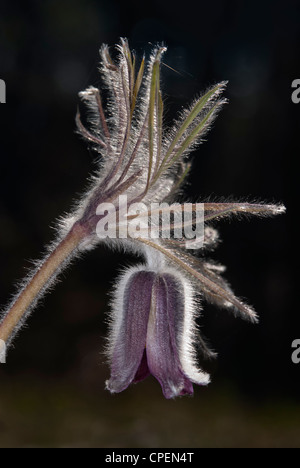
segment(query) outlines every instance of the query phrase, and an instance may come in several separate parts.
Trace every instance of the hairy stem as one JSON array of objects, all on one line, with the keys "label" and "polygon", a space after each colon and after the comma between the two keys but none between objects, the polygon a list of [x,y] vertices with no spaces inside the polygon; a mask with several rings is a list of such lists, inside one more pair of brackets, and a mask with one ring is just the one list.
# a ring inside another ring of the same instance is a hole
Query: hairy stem
[{"label": "hairy stem", "polygon": [[17,297],[12,303],[10,308],[8,309],[0,326],[0,338],[6,343],[13,336],[25,317],[41,295],[47,288],[60,271],[66,262],[72,255],[87,233],[79,224],[75,224],[68,234],[61,241],[47,257],[31,278],[27,282]]}]

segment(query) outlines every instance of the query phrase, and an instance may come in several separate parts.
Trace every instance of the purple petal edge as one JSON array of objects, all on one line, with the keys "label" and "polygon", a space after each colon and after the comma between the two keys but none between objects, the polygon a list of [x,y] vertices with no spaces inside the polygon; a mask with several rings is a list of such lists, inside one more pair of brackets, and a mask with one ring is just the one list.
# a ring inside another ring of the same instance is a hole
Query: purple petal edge
[{"label": "purple petal edge", "polygon": [[193,386],[191,381],[184,375],[180,361],[179,356],[176,336],[181,321],[180,312],[183,312],[181,295],[179,290],[181,286],[172,275],[167,274],[156,277],[153,287],[152,300],[152,306],[150,311],[147,335],[147,342],[146,346],[147,360],[150,372],[154,375],[161,385],[164,396],[168,399],[181,395],[193,393]]},{"label": "purple petal edge", "polygon": [[[133,274],[129,280],[124,293],[124,300],[122,314],[122,321],[114,347],[111,363],[111,378],[106,382],[107,389],[114,393],[121,392],[133,382],[136,376],[140,379],[138,371],[142,364],[146,341],[148,319],[151,306],[152,287],[156,276],[153,272],[141,271]],[[146,370],[143,370],[144,375]]]}]

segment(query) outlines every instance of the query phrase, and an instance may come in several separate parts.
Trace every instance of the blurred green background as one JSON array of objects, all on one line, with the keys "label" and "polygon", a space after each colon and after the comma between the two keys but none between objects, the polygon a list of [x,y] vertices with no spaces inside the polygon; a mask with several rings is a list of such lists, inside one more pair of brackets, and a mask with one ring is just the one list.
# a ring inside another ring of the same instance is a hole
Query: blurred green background
[{"label": "blurred green background", "polygon": [[187,193],[187,199],[200,201],[209,196],[258,199],[284,202],[288,209],[287,215],[280,218],[220,223],[222,243],[212,257],[228,266],[226,275],[238,296],[246,297],[260,315],[260,324],[255,326],[232,317],[229,313],[204,304],[199,326],[218,355],[217,361],[200,363],[212,373],[212,383],[206,388],[195,388],[195,396],[165,401],[158,383],[151,377],[121,394],[112,396],[103,389],[109,373],[103,352],[106,332],[106,315],[109,308],[109,291],[121,266],[137,260],[101,248],[89,253],[62,276],[62,280],[34,313],[16,340],[5,365],[0,364],[0,447],[300,447],[300,365],[291,363],[292,341],[300,338],[300,325],[296,286],[297,222],[299,171],[296,165],[299,154],[299,124],[300,106],[291,102],[291,82],[299,77],[299,1],[245,1],[185,2],[179,7],[169,1],[152,0],[150,4],[132,0],[126,2],[87,0],[1,1],[0,5],[0,78],[6,81],[8,102],[0,106],[1,137],[0,144],[0,250],[1,260],[0,303],[5,304],[14,290],[14,280],[22,278],[32,259],[39,257],[45,244],[52,240],[54,220],[69,209],[74,198],[85,189],[87,176],[94,168],[94,155],[75,133],[75,113],[79,103],[78,92],[90,85],[101,86],[97,68],[99,47],[104,42],[111,46],[126,36],[139,57],[154,44],[164,42],[168,47],[162,71],[167,123],[198,93],[211,84],[225,79],[230,80],[226,94],[230,101],[218,118],[205,143],[194,154],[194,164]]}]

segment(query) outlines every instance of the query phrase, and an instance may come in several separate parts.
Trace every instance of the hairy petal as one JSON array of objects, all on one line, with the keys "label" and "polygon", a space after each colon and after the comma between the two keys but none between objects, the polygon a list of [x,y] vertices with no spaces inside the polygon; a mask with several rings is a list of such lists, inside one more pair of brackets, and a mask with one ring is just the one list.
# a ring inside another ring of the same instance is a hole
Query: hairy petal
[{"label": "hairy petal", "polygon": [[[146,344],[147,325],[151,304],[151,295],[155,274],[147,271],[141,271],[133,274],[127,283],[124,295],[123,310],[118,310],[122,317],[118,327],[113,345],[113,349],[111,359],[111,376],[109,380],[106,384],[108,389],[112,392],[120,392],[126,388],[133,382],[140,366],[142,362],[144,351]],[[144,369],[143,375],[147,372]],[[141,378],[136,379],[141,381]]]},{"label": "hairy petal", "polygon": [[197,362],[196,349],[196,345],[201,351],[202,355],[208,358],[212,358],[217,355],[212,351],[208,347],[196,326],[196,317],[199,317],[200,309],[199,301],[196,299],[198,295],[192,283],[180,270],[173,269],[170,269],[178,284],[178,288],[181,292],[181,296],[184,303],[184,311],[183,315],[177,308],[178,321],[183,321],[177,337],[180,361],[185,375],[194,383],[201,385],[207,385],[210,381],[210,376],[200,368]]},{"label": "hairy petal", "polygon": [[151,308],[150,312],[147,335],[147,343],[146,348],[148,365],[151,373],[155,376],[160,383],[165,397],[170,398],[180,395],[193,393],[193,388],[191,383],[187,377],[183,373],[179,357],[177,339],[178,329],[182,320],[179,313],[182,309],[182,300],[179,294],[172,278],[168,275],[164,275],[156,278],[153,288]]}]

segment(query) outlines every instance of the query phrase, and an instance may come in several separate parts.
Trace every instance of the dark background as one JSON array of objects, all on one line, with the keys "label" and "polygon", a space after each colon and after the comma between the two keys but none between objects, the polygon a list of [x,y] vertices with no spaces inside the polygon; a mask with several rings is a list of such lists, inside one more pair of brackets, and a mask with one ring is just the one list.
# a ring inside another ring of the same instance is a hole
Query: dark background
[{"label": "dark background", "polygon": [[15,347],[9,351],[6,365],[0,365],[0,446],[141,447],[300,446],[300,366],[291,362],[292,340],[300,338],[300,316],[296,298],[296,259],[298,252],[296,227],[298,200],[298,175],[300,106],[291,102],[292,81],[300,77],[299,54],[299,1],[232,1],[196,2],[142,1],[52,0],[19,2],[2,0],[0,4],[0,77],[7,85],[7,103],[0,106],[1,139],[0,144],[0,244],[1,260],[0,303],[5,304],[14,290],[15,280],[22,278],[32,259],[38,258],[44,247],[53,237],[54,220],[70,208],[73,199],[85,189],[87,176],[94,168],[94,155],[76,134],[74,118],[79,101],[77,93],[90,85],[100,86],[97,68],[101,43],[112,45],[125,36],[138,56],[162,40],[168,47],[162,70],[167,122],[172,121],[178,111],[208,86],[222,80],[229,80],[226,96],[229,100],[203,145],[193,154],[194,162],[186,197],[199,201],[211,195],[226,197],[283,202],[287,207],[287,215],[270,219],[254,219],[219,223],[223,242],[212,256],[228,266],[226,275],[238,296],[247,298],[260,315],[260,324],[253,325],[234,318],[228,312],[205,305],[199,324],[218,356],[217,361],[202,363],[213,375],[209,388],[196,388],[194,397],[165,401],[158,383],[152,377],[114,397],[104,390],[104,382],[110,374],[103,353],[108,295],[119,268],[135,259],[100,248],[89,253],[66,272],[52,294],[46,297],[15,341]]}]

